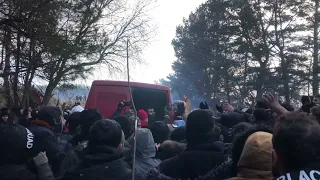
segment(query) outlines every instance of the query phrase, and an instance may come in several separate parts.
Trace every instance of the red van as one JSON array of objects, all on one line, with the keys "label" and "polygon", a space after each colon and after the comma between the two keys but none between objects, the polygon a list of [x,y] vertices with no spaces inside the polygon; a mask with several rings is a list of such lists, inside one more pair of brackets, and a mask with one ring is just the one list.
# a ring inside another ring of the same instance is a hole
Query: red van
[{"label": "red van", "polygon": [[[110,118],[116,110],[119,103],[124,100],[127,101],[132,101],[129,91],[128,82],[124,81],[97,80],[93,82],[87,100],[85,107],[87,109],[96,109],[100,111],[105,118]],[[137,110],[142,109],[154,109],[155,113],[155,120],[163,121],[165,115],[169,115],[172,122],[173,118],[173,114],[171,110],[172,103],[170,87],[159,85],[142,83],[132,82],[130,84],[132,92],[132,96],[134,104]]]}]

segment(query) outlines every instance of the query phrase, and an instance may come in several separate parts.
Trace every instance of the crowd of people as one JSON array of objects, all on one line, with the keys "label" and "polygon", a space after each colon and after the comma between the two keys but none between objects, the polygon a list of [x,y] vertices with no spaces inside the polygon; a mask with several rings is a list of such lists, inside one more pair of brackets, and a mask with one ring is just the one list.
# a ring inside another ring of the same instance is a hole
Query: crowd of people
[{"label": "crowd of people", "polygon": [[[320,180],[320,107],[317,102],[320,96],[316,96],[313,101],[307,98],[302,99],[302,108],[296,111],[290,104],[281,104],[273,95],[266,95],[263,100],[257,102],[253,108],[236,109],[228,103],[216,107],[217,111],[210,109],[207,103],[201,103],[198,108],[187,115],[184,102],[176,102],[174,121],[168,124],[164,121],[148,122],[148,115],[155,113],[147,110],[138,110],[136,115],[132,110],[124,115],[118,115],[108,119],[104,118],[97,109],[84,109],[78,103],[69,111],[64,112],[57,107],[46,106],[37,109],[25,108],[1,109],[0,132],[0,177],[4,180],[125,180],[133,179],[142,180],[226,180]],[[135,130],[135,120],[141,121]]]}]

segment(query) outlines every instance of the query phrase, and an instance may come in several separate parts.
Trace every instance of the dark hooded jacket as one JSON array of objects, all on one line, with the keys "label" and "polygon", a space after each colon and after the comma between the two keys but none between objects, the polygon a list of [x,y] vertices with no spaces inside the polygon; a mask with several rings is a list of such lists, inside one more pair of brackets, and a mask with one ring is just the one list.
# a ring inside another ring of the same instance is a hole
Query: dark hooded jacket
[{"label": "dark hooded jacket", "polygon": [[228,158],[223,153],[225,149],[222,142],[217,141],[212,143],[199,145],[198,146],[188,147],[184,152],[180,154],[175,157],[169,159],[162,162],[159,167],[160,172],[167,176],[175,178],[188,179],[194,179],[207,173],[211,170],[222,164]]},{"label": "dark hooded jacket", "polygon": [[55,133],[49,128],[44,126],[40,126],[39,123],[37,126],[33,125],[28,127],[31,132],[35,135],[35,139],[34,146],[32,150],[33,151],[32,155],[35,156],[40,152],[46,152],[50,164],[52,168],[53,173],[58,173],[60,168],[60,165],[65,155],[64,151],[64,147],[61,143],[60,145],[58,138],[57,138]]},{"label": "dark hooded jacket", "polygon": [[147,174],[152,168],[157,167],[160,163],[161,162],[159,159],[155,159],[156,153],[156,149],[153,137],[151,131],[147,129],[142,128],[137,130],[136,139],[136,152],[135,171],[135,175],[136,179],[144,179]]},{"label": "dark hooded jacket", "polygon": [[[222,164],[216,168],[213,169],[205,175],[203,176],[198,177],[194,179],[188,179],[191,180],[224,180],[230,177],[231,172],[230,171],[232,163],[229,159]],[[155,168],[149,172],[147,177],[146,180],[178,180],[174,178],[172,178],[161,173]],[[182,180],[184,179],[179,179]]]},{"label": "dark hooded jacket", "polygon": [[62,179],[65,180],[127,180],[131,179],[132,172],[128,165],[125,161],[120,150],[116,148],[107,146],[95,146],[97,147],[85,148],[79,156],[81,161],[79,165],[72,171],[67,173]]}]

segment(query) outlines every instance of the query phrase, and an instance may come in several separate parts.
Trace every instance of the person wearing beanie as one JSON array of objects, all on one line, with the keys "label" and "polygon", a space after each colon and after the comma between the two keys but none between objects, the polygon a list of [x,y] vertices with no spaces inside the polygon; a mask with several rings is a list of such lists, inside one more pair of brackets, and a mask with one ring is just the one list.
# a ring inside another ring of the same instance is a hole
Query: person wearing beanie
[{"label": "person wearing beanie", "polygon": [[87,148],[84,149],[80,156],[81,162],[72,170],[68,171],[62,179],[63,180],[93,180],[97,179],[114,180],[127,180],[131,179],[132,171],[128,168],[128,164],[124,160],[123,156],[122,151],[123,146],[121,142],[122,136],[122,131],[121,127],[118,123],[113,120],[108,120],[104,119],[98,121],[90,128],[89,135],[89,140]]},{"label": "person wearing beanie", "polygon": [[33,148],[34,144],[34,136],[29,130],[24,127],[20,125],[12,124],[0,124],[0,139],[1,137],[0,144],[0,174],[1,180],[38,180],[37,175],[28,170],[26,166],[29,157],[32,157],[31,149]]},{"label": "person wearing beanie", "polygon": [[117,117],[113,118],[115,121],[119,123],[125,135],[125,139],[129,138],[131,136],[132,132],[132,128],[134,125],[134,123],[133,122],[129,120],[129,117],[122,115],[118,116],[115,116]]},{"label": "person wearing beanie", "polygon": [[160,144],[166,140],[170,139],[169,138],[169,135],[170,131],[168,125],[165,123],[161,121],[155,121],[155,122],[151,124],[149,128],[152,133],[154,140],[154,141],[156,144]]},{"label": "person wearing beanie", "polygon": [[102,119],[102,116],[100,112],[96,109],[89,109],[82,111],[80,115],[80,134],[75,137],[73,141],[73,146],[82,145],[86,148],[87,144],[89,136],[89,131],[93,124],[98,121]]},{"label": "person wearing beanie", "polygon": [[201,110],[195,110],[188,115],[186,122],[185,130],[185,134],[187,145],[186,150],[177,156],[164,161],[160,163],[159,169],[161,173],[170,177],[179,179],[193,179],[199,176],[205,175],[207,173],[212,169],[221,164],[228,158],[224,154],[225,148],[223,143],[219,141],[219,137],[217,137],[216,129],[218,129],[212,116],[208,112]]},{"label": "person wearing beanie", "polygon": [[180,142],[184,140],[185,140],[185,126],[181,126],[183,127],[178,127],[174,129],[173,130],[171,134],[170,139],[174,141]]},{"label": "person wearing beanie", "polygon": [[[89,138],[89,132],[94,123],[102,119],[102,116],[98,110],[94,109],[89,109],[81,112],[76,112],[72,114],[71,113],[70,129],[74,133],[73,138],[71,142],[74,148],[66,154],[66,155],[61,164],[60,169],[60,176],[63,176],[65,173],[79,164],[80,160],[79,154],[87,147]],[[81,132],[75,132],[79,130]]]},{"label": "person wearing beanie", "polygon": [[135,179],[139,180],[143,180],[151,169],[157,167],[160,163],[161,162],[159,159],[155,159],[156,153],[156,148],[154,140],[152,134],[150,130],[145,128],[139,128],[138,130],[137,128],[136,141],[136,148],[135,175]]},{"label": "person wearing beanie", "polygon": [[147,128],[148,126],[148,114],[145,110],[141,109],[137,112],[137,115],[140,120],[140,123],[142,128]]},{"label": "person wearing beanie", "polygon": [[62,115],[61,110],[56,107],[48,106],[40,109],[38,113],[38,120],[33,121],[31,125],[27,128],[36,136],[33,150],[33,156],[37,156],[41,152],[45,152],[49,160],[49,164],[51,165],[53,173],[56,174],[59,172],[61,162],[64,158],[65,152],[65,145],[59,141],[57,133],[61,132],[62,128]]},{"label": "person wearing beanie", "polygon": [[123,150],[125,158],[126,161],[129,162],[131,161],[131,152],[130,150],[131,146],[128,142],[127,139],[132,135],[133,127],[132,129],[134,123],[126,116],[120,115],[115,117],[114,120],[119,123],[121,127],[124,134],[123,138],[124,150]]}]

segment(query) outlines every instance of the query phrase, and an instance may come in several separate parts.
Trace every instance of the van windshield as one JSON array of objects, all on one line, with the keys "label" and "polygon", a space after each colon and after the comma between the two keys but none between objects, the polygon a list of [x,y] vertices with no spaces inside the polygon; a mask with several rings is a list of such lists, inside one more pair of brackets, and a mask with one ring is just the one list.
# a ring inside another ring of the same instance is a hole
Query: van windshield
[{"label": "van windshield", "polygon": [[[137,110],[143,109],[146,110],[150,109],[154,109],[155,115],[155,119],[150,121],[164,121],[164,116],[166,115],[168,106],[168,96],[167,92],[159,90],[143,88],[132,88],[132,94],[134,103]],[[148,122],[151,123],[153,122]]]}]

